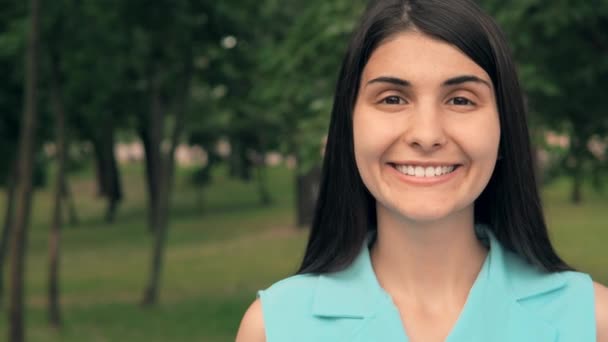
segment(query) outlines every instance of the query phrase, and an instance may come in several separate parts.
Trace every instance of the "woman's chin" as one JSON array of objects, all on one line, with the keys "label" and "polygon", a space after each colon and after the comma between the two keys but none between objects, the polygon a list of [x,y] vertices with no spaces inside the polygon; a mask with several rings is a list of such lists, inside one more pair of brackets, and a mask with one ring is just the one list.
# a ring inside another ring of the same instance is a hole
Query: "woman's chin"
[{"label": "woman's chin", "polygon": [[[431,207],[427,206],[400,208],[395,208],[386,213],[393,217],[393,220],[404,222],[420,224],[429,224],[443,221],[451,217],[458,216],[459,210],[454,210],[454,208],[440,207],[441,206]],[[380,209],[378,213],[379,216],[384,215]]]}]

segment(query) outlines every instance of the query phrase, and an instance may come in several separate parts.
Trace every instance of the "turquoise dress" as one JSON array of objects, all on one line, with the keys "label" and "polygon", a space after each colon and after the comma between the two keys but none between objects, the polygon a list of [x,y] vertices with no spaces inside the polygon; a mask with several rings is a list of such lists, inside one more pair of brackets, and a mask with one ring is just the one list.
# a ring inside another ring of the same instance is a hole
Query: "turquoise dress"
[{"label": "turquoise dress", "polygon": [[[489,252],[458,319],[445,342],[596,342],[594,293],[592,279],[586,274],[575,272],[543,273],[505,249],[487,229],[481,239],[489,248]],[[368,248],[362,248],[360,254],[348,268],[336,273],[316,275],[296,275],[283,280],[258,293],[261,299],[267,342],[327,341],[370,342],[393,342],[409,341],[398,311],[390,297],[379,284],[372,267]]]}]

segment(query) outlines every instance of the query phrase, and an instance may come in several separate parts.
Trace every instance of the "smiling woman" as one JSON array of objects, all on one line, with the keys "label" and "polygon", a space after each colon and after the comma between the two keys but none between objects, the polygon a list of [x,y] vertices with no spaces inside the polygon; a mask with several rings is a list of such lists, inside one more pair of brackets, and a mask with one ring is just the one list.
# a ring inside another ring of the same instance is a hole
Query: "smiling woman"
[{"label": "smiling woman", "polygon": [[279,282],[262,292],[244,316],[236,341],[540,341],[608,341],[608,291],[585,274],[573,270],[556,254],[549,239],[537,190],[523,100],[514,66],[504,38],[494,21],[469,0],[376,0],[370,4],[353,36],[339,75],[331,121],[318,203],[308,245],[298,274]]},{"label": "smiling woman", "polygon": [[[435,226],[440,222],[470,230],[473,225],[473,203],[488,183],[497,159],[500,131],[498,112],[490,78],[485,71],[457,48],[419,32],[411,30],[396,35],[379,46],[371,56],[362,73],[360,91],[354,108],[353,121],[355,159],[360,176],[367,189],[376,200],[378,219],[385,222],[377,228],[405,223],[416,232],[417,225],[432,221]],[[456,216],[467,222],[454,222]]]}]

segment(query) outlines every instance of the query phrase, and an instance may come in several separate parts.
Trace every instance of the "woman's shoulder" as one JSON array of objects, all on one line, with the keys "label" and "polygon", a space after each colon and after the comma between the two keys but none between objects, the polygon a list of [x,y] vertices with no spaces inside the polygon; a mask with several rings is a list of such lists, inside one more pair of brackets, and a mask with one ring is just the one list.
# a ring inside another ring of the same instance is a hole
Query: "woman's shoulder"
[{"label": "woman's shoulder", "polygon": [[529,263],[521,257],[511,252],[505,252],[505,272],[507,276],[510,290],[513,295],[518,307],[522,307],[531,314],[559,330],[560,338],[568,341],[572,340],[585,341],[595,341],[595,332],[597,327],[593,280],[590,275],[582,272],[574,271],[548,272]]},{"label": "woman's shoulder", "polygon": [[[588,309],[593,307],[594,290],[592,278],[589,274],[577,271],[568,271],[548,272],[540,268],[529,263],[522,258],[512,253],[507,253],[506,271],[509,275],[509,280],[510,286],[518,301],[527,305],[534,306],[535,303],[540,303],[539,309],[546,310],[553,309],[559,307],[569,306],[573,309],[578,308],[584,312],[588,312]],[[545,305],[550,302],[559,303],[559,305]],[[568,311],[562,311],[563,314],[568,314]]]},{"label": "woman's shoulder", "polygon": [[519,255],[509,250],[504,249],[500,252],[503,262],[504,271],[508,276],[508,281],[516,296],[520,300],[540,297],[546,300],[550,299],[563,301],[571,298],[574,300],[583,296],[592,301],[593,295],[593,282],[589,274],[571,270],[567,271],[549,272],[537,266],[532,264]]},{"label": "woman's shoulder", "polygon": [[300,274],[291,276],[276,282],[266,289],[258,291],[258,298],[250,305],[242,319],[237,336],[237,342],[255,342],[267,340],[267,334],[266,327],[268,323],[280,320],[286,322],[297,319],[294,315],[300,315],[305,312],[304,308],[311,302],[316,282],[318,275],[308,274]]},{"label": "woman's shoulder", "polygon": [[598,283],[594,283],[595,299],[596,314],[597,328],[597,342],[608,342],[608,288]]},{"label": "woman's shoulder", "polygon": [[236,338],[236,342],[265,342],[266,340],[264,325],[263,314],[260,300],[256,299],[248,308],[243,317],[238,330]]},{"label": "woman's shoulder", "polygon": [[266,289],[258,292],[258,297],[266,297],[280,299],[283,297],[290,298],[297,294],[301,297],[304,295],[310,294],[314,288],[319,275],[313,274],[297,274],[283,279],[276,282]]},{"label": "woman's shoulder", "polygon": [[319,276],[311,274],[300,274],[286,278],[275,283],[266,289],[258,291],[258,297],[261,302],[264,317],[270,322],[302,319],[297,317],[305,313],[312,302],[317,282]]}]

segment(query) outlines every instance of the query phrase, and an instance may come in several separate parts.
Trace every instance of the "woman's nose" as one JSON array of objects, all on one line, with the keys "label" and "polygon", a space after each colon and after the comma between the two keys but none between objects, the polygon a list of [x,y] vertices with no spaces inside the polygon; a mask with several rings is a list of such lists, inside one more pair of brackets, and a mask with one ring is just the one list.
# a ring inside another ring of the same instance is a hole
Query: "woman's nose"
[{"label": "woman's nose", "polygon": [[431,152],[440,148],[445,144],[447,140],[441,118],[441,114],[439,110],[428,105],[425,109],[414,110],[410,113],[403,136],[404,142],[413,148],[422,152]]}]

